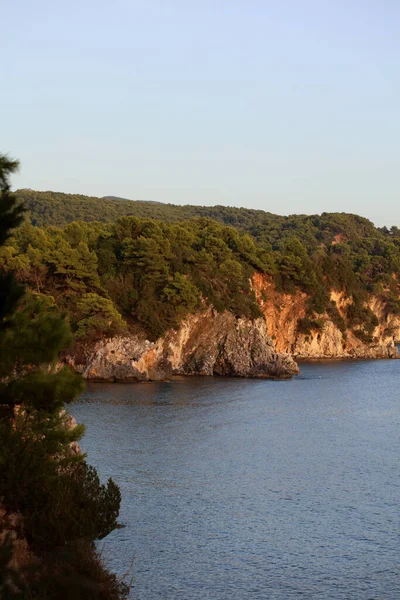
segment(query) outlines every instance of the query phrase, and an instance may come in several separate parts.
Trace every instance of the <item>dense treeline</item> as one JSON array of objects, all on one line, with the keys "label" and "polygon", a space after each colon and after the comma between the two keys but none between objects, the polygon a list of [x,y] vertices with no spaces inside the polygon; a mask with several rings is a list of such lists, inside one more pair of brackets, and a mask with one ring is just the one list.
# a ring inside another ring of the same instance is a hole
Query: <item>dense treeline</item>
[{"label": "dense treeline", "polygon": [[[243,315],[258,315],[258,309],[248,283],[249,276],[255,269],[272,275],[279,290],[290,293],[300,289],[309,293],[308,314],[299,327],[306,331],[319,328],[318,316],[327,312],[344,332],[347,325],[354,328],[362,339],[369,340],[376,321],[364,304],[369,292],[379,295],[386,301],[388,311],[399,312],[398,283],[400,272],[400,231],[396,227],[379,229],[363,217],[344,213],[280,216],[262,211],[218,206],[208,207],[164,205],[159,203],[89,198],[84,196],[20,190],[16,196],[28,204],[30,223],[48,226],[41,230],[24,225],[1,258],[4,269],[17,268],[20,278],[38,292],[49,294],[58,305],[71,311],[74,326],[81,336],[94,329],[95,320],[103,331],[108,322],[110,331],[123,326],[123,320],[137,320],[154,336],[177,324],[184,314],[200,306],[202,302],[213,304],[217,310],[227,309]],[[344,320],[328,297],[331,289],[345,292],[353,301]],[[72,223],[73,219],[87,222]]]},{"label": "dense treeline", "polygon": [[272,269],[269,256],[251,237],[207,219],[171,224],[153,220],[124,217],[112,224],[74,222],[63,228],[50,227],[42,229],[26,223],[16,231],[6,247],[0,250],[0,266],[6,271],[15,271],[20,281],[28,285],[33,295],[45,295],[46,302],[70,313],[72,324],[78,337],[87,336],[97,332],[111,334],[136,321],[153,337],[161,335],[167,328],[177,326],[182,317],[207,303],[219,310],[230,310],[237,314],[252,317],[261,315],[248,279],[254,269],[268,271]]},{"label": "dense treeline", "polygon": [[143,218],[152,218],[170,221],[180,220],[194,216],[195,212],[182,207],[154,202],[124,200],[120,199],[90,197],[77,194],[69,194],[50,192],[39,192],[28,189],[16,191],[16,197],[26,208],[30,221],[37,226],[44,226],[48,225],[63,226],[77,220],[88,222],[94,221],[107,222],[114,221],[123,216],[137,216]]}]

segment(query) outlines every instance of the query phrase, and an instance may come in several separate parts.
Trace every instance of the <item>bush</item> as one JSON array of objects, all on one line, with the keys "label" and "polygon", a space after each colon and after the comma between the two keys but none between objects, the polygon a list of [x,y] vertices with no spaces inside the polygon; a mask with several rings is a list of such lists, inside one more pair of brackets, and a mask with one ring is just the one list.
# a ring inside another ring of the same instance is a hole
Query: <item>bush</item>
[{"label": "bush", "polygon": [[378,319],[371,309],[363,303],[360,297],[357,296],[353,297],[353,303],[347,307],[347,317],[349,326],[353,329],[354,334],[362,341],[369,344],[372,340],[372,334],[375,328],[379,323]]},{"label": "bush", "polygon": [[321,320],[314,320],[308,317],[304,317],[297,320],[297,329],[298,333],[304,334],[310,337],[312,330],[317,331],[323,331],[324,322]]},{"label": "bush", "polygon": [[341,315],[334,301],[331,301],[327,308],[327,313],[334,324],[341,332],[344,336],[347,330],[346,323],[344,319]]},{"label": "bush", "polygon": [[0,432],[3,446],[0,467],[0,487],[4,504],[12,511],[21,512],[24,522],[24,533],[30,545],[37,550],[49,549],[80,540],[90,541],[103,538],[115,528],[121,500],[119,489],[111,479],[106,485],[102,485],[95,469],[87,464],[81,456],[75,456],[68,448],[58,455],[50,455],[49,451],[52,446],[51,430],[47,422],[43,428],[43,420],[30,422],[27,417],[19,417],[14,426],[7,423],[0,423]]},{"label": "bush", "polygon": [[89,337],[96,333],[99,333],[110,336],[123,329],[126,325],[124,321],[110,299],[102,297],[94,293],[89,293],[83,295],[77,304],[77,329],[76,334],[77,338]]},{"label": "bush", "polygon": [[354,334],[358,339],[364,343],[368,344],[372,342],[373,338],[371,334],[367,332],[362,329],[353,329]]}]

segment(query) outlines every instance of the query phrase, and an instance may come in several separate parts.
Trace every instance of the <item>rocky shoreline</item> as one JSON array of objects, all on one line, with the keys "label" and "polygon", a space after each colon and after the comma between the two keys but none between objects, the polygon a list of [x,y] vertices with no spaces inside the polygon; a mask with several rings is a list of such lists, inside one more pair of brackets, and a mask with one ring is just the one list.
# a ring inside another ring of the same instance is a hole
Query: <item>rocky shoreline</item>
[{"label": "rocky shoreline", "polygon": [[[92,381],[119,381],[123,382],[158,381],[166,380],[176,375],[195,375],[274,379],[287,379],[299,373],[299,368],[296,361],[347,360],[400,358],[395,340],[400,338],[400,316],[386,314],[385,306],[378,298],[371,296],[368,305],[376,316],[378,324],[373,333],[373,341],[369,343],[363,342],[352,329],[342,332],[327,314],[321,315],[322,329],[306,334],[299,332],[298,321],[306,315],[307,295],[299,292],[291,295],[277,292],[271,279],[259,274],[253,277],[253,287],[264,318],[253,319],[238,317],[227,311],[220,313],[211,308],[191,315],[183,321],[178,330],[170,330],[163,337],[151,342],[143,332],[127,334],[77,344],[63,360],[74,370],[82,374],[85,379]],[[340,314],[344,315],[349,300],[342,295],[331,291],[331,299],[336,305]]]},{"label": "rocky shoreline", "polygon": [[179,330],[171,330],[163,337],[153,342],[148,340],[144,335],[120,336],[78,346],[64,359],[71,368],[82,374],[85,379],[95,381],[159,381],[167,379],[174,375],[213,375],[251,378],[286,379],[298,374],[299,370],[293,358],[289,355],[276,352],[273,342],[268,335],[264,318],[254,319],[238,318],[228,312],[219,313],[210,309],[191,316],[183,322]]},{"label": "rocky shoreline", "polygon": [[[277,291],[271,278],[260,273],[253,276],[253,286],[259,306],[265,317],[268,334],[273,341],[277,352],[292,355],[295,360],[366,359],[395,358],[399,357],[395,341],[400,340],[400,316],[387,313],[385,304],[379,297],[371,296],[366,305],[376,317],[378,323],[372,334],[372,342],[368,343],[361,340],[352,329],[348,328],[343,333],[327,313],[318,317],[323,324],[322,328],[308,333],[301,333],[298,326],[299,320],[306,316],[309,297],[304,293],[299,291],[294,294],[286,294]],[[330,300],[336,305],[340,315],[344,317],[350,300],[342,293],[330,291]]]}]

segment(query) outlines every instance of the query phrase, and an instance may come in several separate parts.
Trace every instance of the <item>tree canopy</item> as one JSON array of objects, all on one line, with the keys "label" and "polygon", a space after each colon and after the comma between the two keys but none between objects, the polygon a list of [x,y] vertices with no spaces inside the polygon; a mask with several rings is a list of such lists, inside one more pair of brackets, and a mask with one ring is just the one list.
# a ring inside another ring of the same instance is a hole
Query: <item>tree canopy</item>
[{"label": "tree canopy", "polygon": [[[356,327],[357,320],[372,319],[363,312],[365,299],[372,293],[380,296],[386,304],[388,312],[400,312],[398,283],[400,275],[400,232],[396,227],[378,229],[364,217],[342,213],[282,216],[258,210],[227,207],[180,206],[105,198],[99,199],[76,195],[21,190],[15,195],[28,206],[28,219],[0,254],[0,265],[5,271],[16,269],[19,279],[38,293],[45,293],[61,308],[68,310],[73,328],[80,337],[96,330],[103,333],[111,334],[136,321],[153,337],[160,335],[169,327],[175,327],[186,314],[205,305],[212,305],[218,310],[230,310],[238,315],[255,316],[260,314],[248,279],[255,270],[274,277],[277,289],[290,294],[300,289],[309,295],[307,318],[317,321],[318,315],[327,312],[343,330],[345,323],[330,299],[330,290],[340,291],[352,299],[357,318],[350,314],[345,316],[348,325]],[[103,308],[96,313],[92,307],[101,303]]]}]

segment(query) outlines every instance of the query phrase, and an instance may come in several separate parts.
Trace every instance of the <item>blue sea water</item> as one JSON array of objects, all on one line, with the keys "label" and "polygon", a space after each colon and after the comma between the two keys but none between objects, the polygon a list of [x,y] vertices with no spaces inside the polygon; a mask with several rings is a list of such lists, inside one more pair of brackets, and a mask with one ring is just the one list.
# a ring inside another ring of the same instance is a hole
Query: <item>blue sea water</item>
[{"label": "blue sea water", "polygon": [[400,597],[400,509],[400,360],[302,364],[300,376],[289,381],[265,381],[219,378],[179,378],[167,383],[127,384],[90,384],[70,412],[87,427],[82,446],[104,479],[110,476],[119,484],[123,498],[120,519],[124,525],[98,544],[109,567],[122,575],[128,571],[132,560],[135,581],[131,597],[137,600],[288,600],[299,598],[314,600],[395,600]]}]

